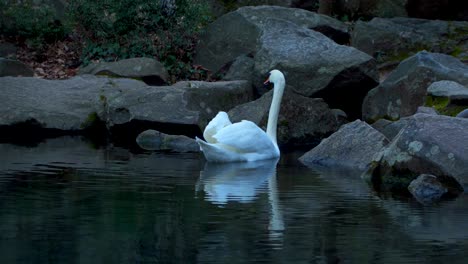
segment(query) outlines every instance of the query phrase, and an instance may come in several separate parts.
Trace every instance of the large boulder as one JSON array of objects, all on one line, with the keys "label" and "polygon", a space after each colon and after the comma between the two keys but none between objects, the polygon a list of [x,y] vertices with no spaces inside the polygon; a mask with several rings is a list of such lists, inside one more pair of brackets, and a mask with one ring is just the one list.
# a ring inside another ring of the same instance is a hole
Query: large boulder
[{"label": "large boulder", "polygon": [[389,19],[381,18],[375,18],[368,22],[362,21],[357,22],[352,33],[351,41],[352,46],[376,58],[379,63],[395,64],[408,57],[422,50],[453,55],[463,60],[468,60],[468,41],[465,36],[468,34],[468,22],[456,21],[448,21],[430,20],[410,18],[403,18],[402,17]]},{"label": "large boulder", "polygon": [[375,60],[370,56],[354,48],[338,44],[337,37],[347,33],[347,26],[334,19],[303,10],[287,8],[260,6],[241,8],[223,16],[210,25],[202,37],[196,51],[195,63],[200,64],[214,72],[218,72],[228,66],[240,56],[252,56],[255,64],[252,73],[253,84],[260,95],[266,92],[262,85],[267,73],[271,70],[277,68],[285,74],[287,83],[294,87],[296,93],[309,97],[321,97],[332,107],[344,110],[350,118],[357,118],[361,116],[361,109],[362,101],[367,92],[378,84],[378,76]]},{"label": "large boulder", "polygon": [[17,76],[30,77],[34,75],[34,72],[27,66],[23,63],[19,61],[10,59],[2,58],[0,58],[0,77],[9,76]]},{"label": "large boulder", "polygon": [[251,57],[246,55],[242,55],[235,59],[229,66],[226,73],[224,74],[223,75],[222,79],[226,81],[239,80],[247,80],[251,82],[253,77],[252,74],[254,66],[254,61]]},{"label": "large boulder", "polygon": [[318,165],[328,167],[338,167],[354,169],[363,171],[370,167],[375,157],[388,143],[388,139],[382,134],[363,121],[357,120],[341,127],[338,131],[322,141],[319,145],[303,155],[299,160],[306,165],[311,166]]},{"label": "large boulder", "polygon": [[468,85],[468,66],[464,64],[460,61],[448,55],[423,51],[405,60],[389,75],[387,79],[378,86],[370,91],[365,98],[362,107],[362,113],[363,119],[369,122],[373,122],[381,118],[395,120],[405,116],[409,116],[413,114],[417,111],[418,107],[424,105],[428,86],[435,81],[446,80],[452,80],[464,85]]},{"label": "large boulder", "polygon": [[438,115],[417,114],[407,119],[407,124],[398,134],[376,160],[375,166],[370,169],[369,174],[374,182],[382,189],[399,191],[406,190],[411,181],[421,174],[431,174],[437,176],[438,180],[448,188],[449,193],[456,194],[468,186],[468,145],[468,119],[456,118]]},{"label": "large boulder", "polygon": [[199,134],[209,121],[221,110],[228,110],[235,106],[252,100],[252,89],[248,82],[242,81],[209,83],[199,82],[184,82],[178,83],[173,86],[153,87],[133,79],[98,77],[90,75],[84,75],[65,80],[47,80],[34,78],[6,77],[0,78],[0,86],[3,90],[0,94],[0,112],[6,113],[0,116],[0,131],[4,132],[20,125],[34,124],[37,128],[67,131],[79,131],[92,127],[98,123],[115,133],[120,130],[132,134],[128,137],[133,141],[140,132],[146,129],[156,129],[169,134],[181,134],[192,135]]},{"label": "large boulder", "polygon": [[440,113],[446,115],[455,116],[462,111],[468,107],[468,88],[456,82],[450,81],[439,81],[433,83],[427,88],[427,92],[426,105],[433,107]]},{"label": "large boulder", "polygon": [[288,8],[272,6],[259,6],[255,7],[242,7],[221,17],[207,27],[196,49],[196,55],[193,63],[202,65],[213,72],[219,71],[223,66],[237,58],[239,56],[247,54],[254,54],[257,50],[257,42],[259,38],[264,32],[269,33],[273,32],[266,20],[273,18],[280,19],[294,23],[299,27],[319,30],[328,36],[333,38],[340,42],[339,40],[343,39],[347,41],[348,37],[348,28],[344,23],[329,17],[300,9]]},{"label": "large boulder", "polygon": [[161,63],[154,59],[141,57],[143,58],[133,58],[121,60],[113,62],[105,62],[93,63],[79,70],[79,74],[86,74],[103,75],[115,77],[119,77],[140,79],[149,85],[163,85],[167,83],[169,78],[169,75],[167,71]]},{"label": "large boulder", "polygon": [[[343,121],[337,119],[333,112],[323,100],[318,98],[309,98],[286,91],[283,97],[278,122],[278,129],[277,131],[279,144],[298,145],[314,145],[322,139],[337,130]],[[254,122],[265,130],[267,125],[268,116],[272,98],[272,90],[258,99],[254,101],[241,105],[235,107],[228,112],[229,116],[232,122],[237,122],[245,119]]]},{"label": "large boulder", "polygon": [[286,76],[286,82],[291,85],[296,93],[309,97],[321,97],[333,108],[338,108],[343,110],[352,118],[360,117],[362,101],[368,91],[378,84],[378,75],[374,59],[366,54],[350,47],[337,44],[322,34],[314,31],[298,27],[294,24],[280,20],[268,20],[269,30],[258,39],[259,48],[255,56],[254,75],[254,84],[258,90],[263,89],[261,85],[265,77],[265,73],[272,69],[277,68],[283,71]]},{"label": "large boulder", "polygon": [[210,120],[221,110],[226,111],[238,105],[251,101],[253,97],[251,85],[246,81],[203,82],[199,81],[182,81],[171,86],[152,88],[146,86],[147,89],[140,89],[126,92],[113,100],[107,101],[108,116],[107,121],[108,125],[113,126],[128,125],[129,123],[142,121],[149,122],[194,126],[192,129],[199,129],[203,130]]}]

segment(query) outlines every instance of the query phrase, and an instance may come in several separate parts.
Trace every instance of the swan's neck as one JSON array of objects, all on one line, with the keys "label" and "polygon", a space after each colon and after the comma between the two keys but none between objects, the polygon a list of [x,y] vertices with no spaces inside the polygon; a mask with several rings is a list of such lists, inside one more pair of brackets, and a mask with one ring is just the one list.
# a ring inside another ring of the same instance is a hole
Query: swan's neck
[{"label": "swan's neck", "polygon": [[275,145],[277,145],[277,125],[280,107],[281,102],[284,90],[285,83],[284,80],[275,83],[274,86],[273,96],[269,112],[267,128],[267,134]]}]

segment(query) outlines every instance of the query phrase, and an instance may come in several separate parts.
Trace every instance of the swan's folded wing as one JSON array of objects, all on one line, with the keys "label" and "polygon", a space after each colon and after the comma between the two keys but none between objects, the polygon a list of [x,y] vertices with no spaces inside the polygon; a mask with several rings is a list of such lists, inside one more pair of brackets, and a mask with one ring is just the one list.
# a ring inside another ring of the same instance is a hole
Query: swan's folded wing
[{"label": "swan's folded wing", "polygon": [[232,124],[226,112],[221,111],[209,122],[204,131],[203,135],[207,143],[216,143],[216,139],[213,136],[225,127]]},{"label": "swan's folded wing", "polygon": [[262,153],[268,151],[270,151],[275,148],[274,144],[264,131],[260,128],[254,123],[250,121],[242,120],[244,121],[227,126],[220,130],[213,137],[217,140],[218,144],[222,144],[224,147],[240,153]]}]

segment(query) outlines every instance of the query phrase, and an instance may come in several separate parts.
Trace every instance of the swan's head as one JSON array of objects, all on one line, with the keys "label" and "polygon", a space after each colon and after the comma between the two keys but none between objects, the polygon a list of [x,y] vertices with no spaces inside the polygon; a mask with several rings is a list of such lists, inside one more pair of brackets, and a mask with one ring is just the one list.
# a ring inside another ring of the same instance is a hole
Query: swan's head
[{"label": "swan's head", "polygon": [[285,78],[282,72],[278,70],[275,69],[275,70],[270,71],[268,79],[263,83],[265,84],[272,83],[274,84],[283,83],[285,82]]}]

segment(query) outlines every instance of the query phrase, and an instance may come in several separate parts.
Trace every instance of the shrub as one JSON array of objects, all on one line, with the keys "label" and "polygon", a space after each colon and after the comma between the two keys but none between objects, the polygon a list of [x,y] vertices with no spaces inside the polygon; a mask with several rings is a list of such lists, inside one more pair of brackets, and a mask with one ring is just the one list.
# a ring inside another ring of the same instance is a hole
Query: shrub
[{"label": "shrub", "polygon": [[44,43],[50,43],[64,38],[67,30],[60,21],[56,20],[54,10],[48,6],[44,5],[40,6],[41,7],[34,6],[32,1],[22,1],[0,0],[0,34],[12,37],[12,36],[19,37],[26,41],[26,43],[35,48],[41,48]]},{"label": "shrub", "polygon": [[85,45],[82,56],[83,65],[93,60],[102,60],[109,61],[134,57],[156,57],[163,63],[171,74],[179,79],[186,78],[190,75],[193,50],[197,35],[203,25],[209,21],[206,0],[98,0],[76,0],[70,2],[69,10],[78,32],[85,37]]}]

